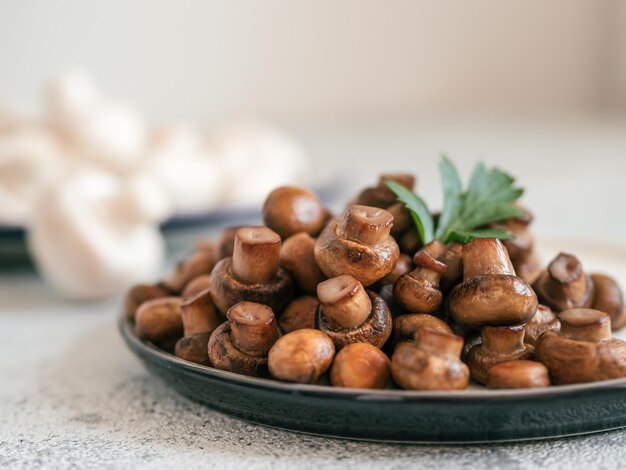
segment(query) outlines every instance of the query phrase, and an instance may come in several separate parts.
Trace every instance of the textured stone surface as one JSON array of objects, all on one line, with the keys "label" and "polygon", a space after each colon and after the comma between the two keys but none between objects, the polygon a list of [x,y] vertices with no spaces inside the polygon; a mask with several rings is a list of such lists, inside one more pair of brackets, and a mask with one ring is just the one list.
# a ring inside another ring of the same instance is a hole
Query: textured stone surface
[{"label": "textured stone surface", "polygon": [[98,305],[68,304],[56,298],[32,276],[1,275],[0,281],[0,468],[119,467],[131,468],[172,466],[228,469],[245,468],[365,468],[370,466],[391,469],[417,465],[423,468],[457,469],[472,467],[525,469],[540,466],[544,468],[619,468],[626,455],[626,430],[589,436],[530,443],[470,446],[419,446],[363,443],[290,433],[245,423],[197,405],[179,396],[146,371],[124,345],[116,330],[115,319],[118,301]]}]

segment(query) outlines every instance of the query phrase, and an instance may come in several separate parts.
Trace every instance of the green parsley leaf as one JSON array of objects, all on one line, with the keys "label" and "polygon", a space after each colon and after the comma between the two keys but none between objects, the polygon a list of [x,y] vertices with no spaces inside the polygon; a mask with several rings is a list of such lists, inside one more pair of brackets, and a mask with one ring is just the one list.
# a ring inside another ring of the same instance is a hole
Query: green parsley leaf
[{"label": "green parsley leaf", "polygon": [[432,216],[425,203],[422,199],[404,186],[392,180],[385,180],[385,184],[395,193],[399,201],[405,204],[408,209],[415,224],[423,244],[430,243],[434,238],[434,222]]},{"label": "green parsley leaf", "polygon": [[448,239],[449,242],[458,242],[464,244],[478,238],[496,238],[504,240],[513,238],[513,235],[504,229],[482,229],[468,232],[462,231],[453,231],[449,234]]}]

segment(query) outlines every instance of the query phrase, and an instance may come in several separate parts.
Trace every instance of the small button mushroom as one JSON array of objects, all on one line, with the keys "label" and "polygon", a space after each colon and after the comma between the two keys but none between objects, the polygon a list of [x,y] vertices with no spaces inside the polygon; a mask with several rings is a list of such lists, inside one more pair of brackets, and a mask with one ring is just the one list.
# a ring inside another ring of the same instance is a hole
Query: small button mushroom
[{"label": "small button mushroom", "polygon": [[280,264],[292,277],[296,285],[301,292],[308,294],[315,294],[318,284],[327,278],[319,268],[315,259],[314,251],[315,241],[308,233],[301,232],[286,239],[283,243],[280,250]]},{"label": "small button mushroom", "polygon": [[395,284],[399,277],[411,271],[413,267],[412,259],[408,254],[401,253],[392,271],[379,281],[377,285],[382,286]]},{"label": "small button mushroom", "polygon": [[386,388],[390,380],[390,368],[391,364],[389,358],[379,349],[367,343],[354,343],[348,345],[339,351],[335,357],[330,373],[330,382],[332,386],[343,387],[374,389],[382,389]]},{"label": "small button mushroom", "polygon": [[624,306],[623,294],[621,289],[614,279],[604,274],[595,273],[590,276],[595,288],[595,293],[591,308],[602,311],[608,314],[611,320],[611,325],[613,330],[617,330],[623,327],[626,322],[626,310]]},{"label": "small button mushroom", "polygon": [[183,298],[188,298],[192,297],[201,292],[205,290],[210,289],[211,281],[211,274],[203,274],[194,278],[188,282],[183,290],[182,295]]},{"label": "small button mushroom", "polygon": [[463,263],[462,259],[463,245],[459,243],[454,242],[446,244],[443,254],[437,259],[448,267],[441,275],[440,284],[441,291],[448,294],[454,287],[462,282],[463,278]]},{"label": "small button mushroom", "polygon": [[135,322],[135,333],[140,339],[149,341],[155,344],[159,345],[169,340],[178,339],[183,334],[183,325],[180,311],[181,299],[178,297],[163,297],[145,301],[136,311]]},{"label": "small button mushroom", "polygon": [[317,310],[319,303],[317,297],[307,295],[294,299],[279,316],[278,323],[280,330],[284,333],[306,328],[311,329],[315,329]]},{"label": "small button mushroom", "polygon": [[567,384],[589,382],[617,378],[626,377],[626,342],[611,336],[610,318],[605,312],[589,309],[576,308],[564,311],[558,315],[561,325],[561,332],[549,331],[541,336],[536,344],[535,359],[543,363],[548,368],[554,384]]},{"label": "small button mushroom", "polygon": [[194,296],[183,300],[180,306],[181,317],[183,324],[183,330],[184,336],[191,336],[198,333],[212,333],[222,322],[222,318],[215,308],[209,290],[204,290]]},{"label": "small button mushroom", "polygon": [[516,276],[505,248],[499,240],[490,238],[478,238],[463,246],[463,260],[464,282],[453,289],[449,298],[449,310],[455,322],[472,327],[487,325],[500,326],[522,324],[531,319],[535,313],[538,303],[536,294],[526,282]]},{"label": "small button mushroom", "polygon": [[534,348],[530,345],[524,343],[524,335],[525,325],[518,325],[514,326],[484,326],[481,332],[482,343],[473,347],[468,353],[467,360],[472,376],[476,381],[482,384],[486,384],[488,370],[495,365],[504,362],[514,360],[528,359],[532,356]]},{"label": "small button mushroom", "polygon": [[217,241],[215,245],[215,252],[216,260],[218,261],[225,258],[233,256],[235,239],[236,233],[242,226],[230,226],[223,230],[222,234]]},{"label": "small button mushroom", "polygon": [[193,335],[180,338],[175,345],[174,354],[178,357],[187,361],[203,365],[210,366],[210,361],[208,355],[208,342],[210,337],[210,333],[198,333]]},{"label": "small button mushroom", "polygon": [[393,223],[393,217],[385,210],[372,207],[353,205],[346,210],[340,219],[336,219],[330,222],[322,232],[317,240],[314,250],[315,258],[322,272],[329,277],[333,277],[344,274],[350,274],[360,281],[364,286],[368,286],[378,281],[392,271],[399,257],[399,247],[389,233]]},{"label": "small button mushroom", "polygon": [[544,332],[552,330],[558,331],[560,328],[560,322],[556,316],[549,307],[539,304],[536,312],[532,319],[526,324],[524,342],[534,346],[537,340]]},{"label": "small button mushroom", "polygon": [[379,348],[383,346],[391,334],[392,326],[392,317],[389,309],[381,297],[370,291],[366,291],[358,280],[349,275],[342,275],[330,279],[319,284],[317,292],[320,303],[318,310],[317,322],[318,328],[330,337],[338,350],[350,343],[363,342],[371,344]]},{"label": "small button mushroom", "polygon": [[263,206],[263,219],[266,225],[285,239],[297,233],[302,232],[315,236],[321,232],[328,218],[328,212],[324,207],[317,195],[306,189],[292,186],[282,186],[273,190],[268,196]]},{"label": "small button mushroom", "polygon": [[177,293],[181,293],[187,284],[195,278],[203,274],[210,274],[215,264],[215,259],[214,254],[206,251],[197,251],[189,257],[179,263],[172,274],[168,278],[164,280],[164,285],[173,292]]},{"label": "small button mushroom", "polygon": [[446,322],[441,319],[429,314],[415,313],[411,313],[401,315],[395,318],[393,322],[393,337],[396,344],[401,341],[406,340],[413,340],[416,331],[420,328],[427,328],[451,335],[453,334],[453,332]]},{"label": "small button mushroom", "polygon": [[415,230],[407,230],[396,239],[400,249],[402,253],[409,254],[407,255],[413,256],[418,249],[422,246],[422,241],[417,231]]},{"label": "small button mushroom", "polygon": [[279,256],[281,241],[277,234],[266,227],[245,227],[237,230],[233,256],[222,259],[217,264],[211,274],[211,291],[213,300],[216,306],[222,313],[226,313],[232,306],[243,300],[264,304],[268,306],[275,312],[281,312],[293,296],[293,282],[285,270],[279,266]]},{"label": "small button mushroom", "polygon": [[500,363],[490,368],[488,372],[487,384],[487,388],[494,389],[508,389],[525,388],[546,387],[550,385],[550,380],[547,368],[542,364],[538,362],[526,360],[515,360]]},{"label": "small button mushroom", "polygon": [[439,287],[441,275],[447,269],[446,265],[436,259],[444,252],[445,246],[439,241],[435,240],[424,247],[414,255],[413,261],[416,266],[414,270],[400,277],[394,285],[394,296],[398,304],[406,310],[412,312],[433,313],[441,307],[443,300],[443,294]]},{"label": "small button mushroom", "polygon": [[386,180],[391,180],[405,187],[410,190],[413,190],[415,183],[415,175],[408,173],[395,173],[391,174],[382,174],[380,175],[376,186],[366,188],[354,199],[354,204],[376,207],[385,209],[396,203],[397,197],[394,192],[389,189],[385,183]]},{"label": "small button mushroom", "polygon": [[594,286],[589,276],[585,273],[579,260],[572,254],[560,253],[549,265],[547,270],[540,274],[533,287],[540,301],[557,312],[573,308],[589,308],[594,300]]},{"label": "small button mushroom", "polygon": [[391,360],[392,377],[397,384],[403,388],[417,390],[457,390],[467,388],[469,381],[469,369],[460,359],[460,355],[463,345],[463,339],[457,336],[444,333],[426,328],[420,328],[415,333],[414,342],[404,341],[398,344]]},{"label": "small button mushroom", "polygon": [[393,217],[393,226],[391,230],[391,235],[395,238],[400,236],[409,230],[415,231],[415,227],[410,213],[403,203],[396,203],[386,208]]},{"label": "small button mushroom", "polygon": [[268,360],[268,365],[271,376],[276,379],[284,381],[309,384],[318,383],[331,366],[335,353],[335,347],[332,340],[321,331],[313,329],[299,329],[280,337],[269,351]]},{"label": "small button mushroom", "polygon": [[252,376],[267,376],[268,352],[279,336],[278,330],[273,312],[268,306],[243,300],[228,310],[227,320],[214,331],[210,337],[208,344],[208,356],[213,367],[220,369]]},{"label": "small button mushroom", "polygon": [[135,315],[139,306],[146,301],[158,298],[170,296],[172,293],[161,284],[138,284],[129,289],[124,300],[124,309],[127,320],[131,322],[135,322]]}]

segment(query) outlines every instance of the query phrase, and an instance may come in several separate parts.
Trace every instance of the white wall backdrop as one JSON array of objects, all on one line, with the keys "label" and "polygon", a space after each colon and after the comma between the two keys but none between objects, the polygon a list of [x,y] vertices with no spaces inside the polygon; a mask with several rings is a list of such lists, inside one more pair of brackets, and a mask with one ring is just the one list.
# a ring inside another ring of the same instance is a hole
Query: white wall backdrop
[{"label": "white wall backdrop", "polygon": [[158,120],[186,118],[201,122],[241,115],[257,115],[282,120],[366,119],[393,116],[483,112],[530,113],[585,113],[626,107],[626,2],[619,0],[516,0],[505,2],[494,0],[433,0],[429,1],[319,0],[315,1],[263,0],[166,1],[162,0],[54,1],[0,0],[0,99],[19,109],[34,111],[44,79],[66,66],[80,64],[90,70],[103,87],[118,96],[129,98]]}]

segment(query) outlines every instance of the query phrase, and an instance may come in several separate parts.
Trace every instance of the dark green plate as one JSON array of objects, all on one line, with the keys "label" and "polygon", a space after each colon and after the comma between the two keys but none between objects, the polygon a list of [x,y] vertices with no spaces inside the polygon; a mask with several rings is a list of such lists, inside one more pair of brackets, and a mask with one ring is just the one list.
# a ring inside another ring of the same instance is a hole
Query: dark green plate
[{"label": "dark green plate", "polygon": [[522,390],[500,390],[472,389],[454,392],[443,392],[392,390],[371,391],[286,383],[249,377],[187,362],[141,341],[135,336],[131,326],[121,317],[119,323],[120,330],[127,344],[150,371],[189,399],[236,417],[253,422],[282,429],[321,435],[362,440],[410,442],[470,443],[527,440],[584,434],[626,427],[626,378],[595,383]]}]

